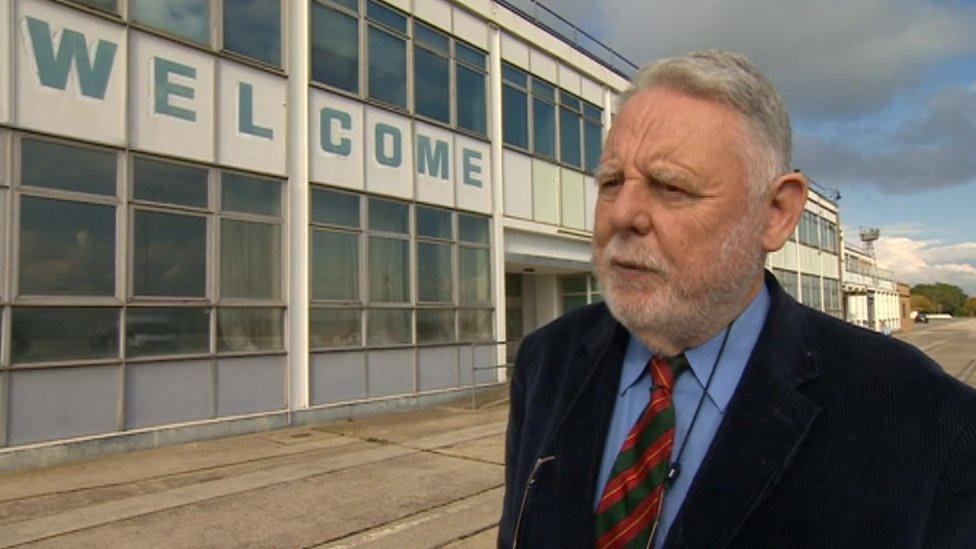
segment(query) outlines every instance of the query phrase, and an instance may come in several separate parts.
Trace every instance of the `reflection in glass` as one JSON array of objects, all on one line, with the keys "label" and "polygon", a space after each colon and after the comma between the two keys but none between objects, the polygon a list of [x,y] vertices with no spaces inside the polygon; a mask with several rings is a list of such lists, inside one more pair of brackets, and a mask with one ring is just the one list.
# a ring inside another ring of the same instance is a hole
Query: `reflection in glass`
[{"label": "reflection in glass", "polygon": [[82,307],[77,308],[57,307],[39,307],[35,308],[17,307],[12,309],[11,346],[11,361],[15,363],[98,359],[118,357],[119,310],[115,308],[104,308]]},{"label": "reflection in glass", "polygon": [[348,300],[359,301],[359,237],[355,234],[318,230],[314,230],[312,246],[312,298],[318,300]]},{"label": "reflection in glass", "polygon": [[457,64],[456,76],[457,94],[457,123],[459,127],[483,135],[487,134],[486,94],[485,89],[485,74],[462,66]]},{"label": "reflection in glass", "polygon": [[447,35],[414,19],[414,39],[415,43],[422,44],[446,54],[449,54],[450,41]]},{"label": "reflection in glass", "polygon": [[409,258],[408,241],[374,236],[369,238],[369,266],[370,302],[389,302],[402,303],[410,301],[409,280]]},{"label": "reflection in glass", "polygon": [[417,242],[417,259],[418,301],[425,302],[452,302],[452,281],[451,256],[452,246],[448,244],[439,244],[424,242]]},{"label": "reflection in glass", "polygon": [[358,60],[359,44],[358,19],[332,8],[327,7],[317,2],[311,2],[311,75],[313,80],[353,93],[359,93],[358,77]]},{"label": "reflection in glass", "polygon": [[529,147],[528,128],[528,101],[526,92],[507,85],[503,85],[503,103],[502,107],[503,115],[503,138],[505,143],[511,145],[525,149]]},{"label": "reflection in glass", "polygon": [[450,123],[450,110],[449,99],[450,85],[449,62],[447,58],[415,45],[414,52],[415,93],[414,94],[416,114],[446,123]]},{"label": "reflection in glass", "polygon": [[459,240],[466,242],[480,243],[487,244],[489,241],[489,231],[488,220],[485,218],[459,214],[458,218],[459,222]]},{"label": "reflection in glass", "polygon": [[555,157],[555,107],[551,104],[544,101],[534,96],[533,101],[533,122],[534,140],[533,149],[535,153],[546,156]]},{"label": "reflection in glass", "polygon": [[126,356],[131,357],[188,354],[203,354],[209,352],[210,330],[210,309],[193,308],[129,307],[126,312]]},{"label": "reflection in glass", "polygon": [[280,3],[276,0],[223,0],[223,32],[224,48],[262,61],[276,67],[281,66],[281,24]]},{"label": "reflection in glass", "polygon": [[312,308],[310,312],[310,326],[309,330],[310,346],[314,348],[347,347],[362,345],[361,309],[324,309]]},{"label": "reflection in glass", "polygon": [[491,341],[493,332],[492,325],[492,310],[459,310],[460,338],[461,341]]},{"label": "reflection in glass", "polygon": [[412,343],[411,326],[411,311],[407,309],[370,309],[367,317],[368,327],[368,345],[407,344]]},{"label": "reflection in glass", "polygon": [[203,44],[209,44],[210,14],[210,0],[132,0],[131,7],[131,16],[133,20],[171,33],[178,36]]},{"label": "reflection in glass", "polygon": [[132,266],[133,294],[142,296],[205,297],[206,271],[206,219],[202,217],[136,210],[134,224],[133,262]]},{"label": "reflection in glass", "polygon": [[311,194],[312,204],[311,222],[355,228],[360,228],[360,210],[359,206],[360,200],[357,195],[332,191],[313,186]]},{"label": "reflection in glass", "polygon": [[278,298],[280,294],[280,227],[275,225],[226,219],[221,219],[221,256],[220,271],[221,297],[261,299],[271,299]]},{"label": "reflection in glass", "polygon": [[208,174],[206,168],[169,163],[136,156],[133,162],[134,199],[204,208],[208,207]]},{"label": "reflection in glass", "polygon": [[456,55],[457,59],[476,67],[484,69],[486,65],[487,56],[484,52],[457,41],[456,46]]},{"label": "reflection in glass", "polygon": [[560,159],[565,163],[577,167],[582,167],[581,160],[581,146],[580,115],[573,112],[565,108],[560,108]]},{"label": "reflection in glass", "polygon": [[21,143],[22,166],[21,184],[78,192],[84,192],[112,196],[116,195],[116,153],[70,146],[27,138],[22,138]]},{"label": "reflection in glass", "polygon": [[409,232],[409,209],[407,205],[403,203],[371,198],[369,201],[369,229],[374,230],[405,234]]},{"label": "reflection in glass", "polygon": [[400,32],[405,34],[407,30],[407,20],[405,16],[377,2],[370,0],[367,6],[367,17],[372,20],[380,22]]},{"label": "reflection in glass", "polygon": [[415,209],[417,225],[417,235],[434,238],[452,239],[451,214],[449,211],[420,206]]},{"label": "reflection in glass", "polygon": [[460,303],[465,304],[490,304],[491,296],[489,280],[489,251],[485,249],[480,249],[461,247],[459,251],[459,265]]},{"label": "reflection in glass", "polygon": [[278,181],[229,172],[221,172],[221,206],[223,211],[231,211],[276,217],[280,215],[281,185]]},{"label": "reflection in glass", "polygon": [[263,350],[279,350],[283,348],[282,335],[282,328],[283,310],[274,308],[222,308],[218,310],[217,325],[218,352],[241,352]]},{"label": "reflection in glass", "polygon": [[584,124],[585,158],[585,170],[592,173],[599,165],[602,152],[602,126],[587,120]]},{"label": "reflection in glass", "polygon": [[439,309],[417,309],[417,337],[418,343],[435,343],[450,342],[455,341],[454,309],[443,310]]},{"label": "reflection in glass", "polygon": [[369,27],[368,32],[368,70],[369,78],[368,83],[369,97],[406,109],[406,44],[405,40],[374,27]]},{"label": "reflection in glass", "polygon": [[115,294],[115,207],[22,196],[20,209],[19,290],[21,295],[54,295],[109,296]]}]

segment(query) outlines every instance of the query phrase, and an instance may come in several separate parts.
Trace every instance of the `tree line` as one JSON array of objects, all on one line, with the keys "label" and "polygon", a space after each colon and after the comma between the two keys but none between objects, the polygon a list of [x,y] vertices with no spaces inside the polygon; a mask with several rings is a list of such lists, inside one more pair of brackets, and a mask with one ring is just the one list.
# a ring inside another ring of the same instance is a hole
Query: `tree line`
[{"label": "tree line", "polygon": [[958,286],[945,283],[935,283],[933,284],[919,284],[911,287],[911,301],[912,309],[924,313],[946,313],[956,316],[976,316],[976,297],[970,297]]}]

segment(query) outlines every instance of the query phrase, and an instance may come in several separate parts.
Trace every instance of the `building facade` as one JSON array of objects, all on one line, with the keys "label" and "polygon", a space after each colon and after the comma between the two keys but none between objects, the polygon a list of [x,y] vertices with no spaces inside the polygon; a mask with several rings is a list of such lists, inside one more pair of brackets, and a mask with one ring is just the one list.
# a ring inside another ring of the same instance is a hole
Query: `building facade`
[{"label": "building facade", "polygon": [[[522,335],[581,305],[602,299],[588,260],[596,190],[593,176],[616,95],[626,88],[628,65],[608,49],[566,40],[553,13],[520,12],[519,3],[496,0],[9,0],[0,6],[0,333],[0,469],[13,466],[48,448],[109,441],[109,447],[138,447],[331,418],[382,405],[454,397],[463,388],[505,380],[504,368]],[[790,293],[805,303],[841,316],[836,203],[814,193],[795,236],[768,263]]]},{"label": "building facade", "polygon": [[872,251],[851,242],[844,242],[844,284],[845,318],[848,322],[879,332],[893,332],[902,330],[902,308],[898,282],[890,270],[879,267]]}]

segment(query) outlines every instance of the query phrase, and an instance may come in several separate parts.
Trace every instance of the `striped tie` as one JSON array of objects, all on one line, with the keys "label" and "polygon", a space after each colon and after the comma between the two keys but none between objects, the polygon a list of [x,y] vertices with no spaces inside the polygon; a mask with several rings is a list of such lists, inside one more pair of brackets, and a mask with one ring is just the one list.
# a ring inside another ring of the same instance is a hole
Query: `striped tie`
[{"label": "striped tie", "polygon": [[675,380],[689,366],[685,356],[681,355],[666,359],[655,355],[648,363],[653,385],[649,404],[626,438],[614,463],[613,469],[596,511],[596,545],[597,549],[648,547],[663,504],[664,484],[673,445],[675,418],[672,402],[672,390]]}]

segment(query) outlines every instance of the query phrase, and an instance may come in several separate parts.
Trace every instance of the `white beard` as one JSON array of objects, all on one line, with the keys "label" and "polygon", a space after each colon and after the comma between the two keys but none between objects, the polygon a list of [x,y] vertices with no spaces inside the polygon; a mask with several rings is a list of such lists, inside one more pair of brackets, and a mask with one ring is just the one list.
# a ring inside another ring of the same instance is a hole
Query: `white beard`
[{"label": "white beard", "polygon": [[[593,264],[608,306],[614,317],[639,339],[653,347],[667,342],[683,351],[692,342],[701,343],[742,311],[736,309],[745,306],[744,299],[764,267],[765,255],[760,243],[762,224],[748,214],[726,237],[714,259],[701,272],[677,273],[660,254],[615,233],[602,252],[594,247]],[[657,272],[657,279],[644,284],[621,280],[614,275],[610,261],[613,257]],[[639,300],[633,298],[635,290],[646,297]]]}]

